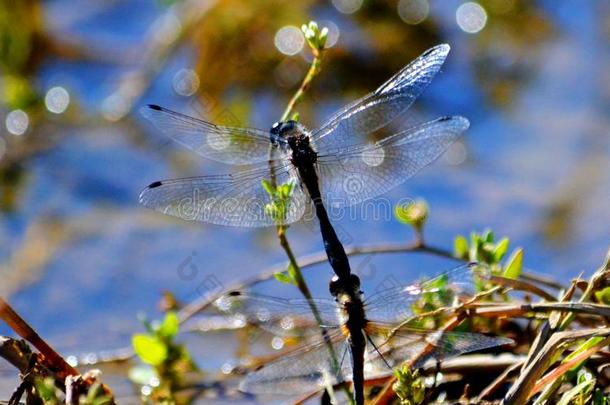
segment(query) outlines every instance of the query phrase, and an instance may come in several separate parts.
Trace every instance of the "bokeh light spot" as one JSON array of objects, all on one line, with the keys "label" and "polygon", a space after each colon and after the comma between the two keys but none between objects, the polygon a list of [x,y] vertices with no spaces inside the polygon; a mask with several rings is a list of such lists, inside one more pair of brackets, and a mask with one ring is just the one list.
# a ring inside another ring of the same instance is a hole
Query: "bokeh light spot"
[{"label": "bokeh light spot", "polygon": [[180,69],[174,76],[172,82],[173,88],[176,93],[182,96],[190,96],[194,94],[198,89],[200,84],[200,80],[198,74],[194,70],[190,69]]},{"label": "bokeh light spot", "polygon": [[271,344],[272,348],[276,350],[279,350],[283,348],[284,346],[284,340],[280,337],[276,337],[278,336],[274,337],[273,338]]},{"label": "bokeh light spot", "polygon": [[337,10],[342,13],[347,14],[351,14],[359,10],[363,4],[363,0],[332,0],[332,3]]},{"label": "bokeh light spot", "polygon": [[17,109],[10,112],[6,117],[5,122],[6,128],[10,134],[17,135],[17,136],[22,135],[26,132],[29,126],[29,118],[26,112],[22,110]]},{"label": "bokeh light spot", "polygon": [[282,53],[286,55],[294,55],[300,52],[303,48],[305,41],[303,34],[300,29],[295,26],[285,26],[276,32],[274,43],[277,49]]},{"label": "bokeh light spot", "polygon": [[48,110],[53,113],[58,114],[65,112],[70,102],[70,96],[67,90],[62,87],[59,86],[50,88],[45,95],[45,105]]},{"label": "bokeh light spot", "polygon": [[405,22],[409,24],[415,25],[420,23],[424,21],[428,16],[429,12],[429,5],[428,0],[400,0],[398,4],[398,13],[401,19]]},{"label": "bokeh light spot", "polygon": [[487,14],[484,8],[476,2],[468,2],[459,6],[456,12],[456,21],[459,27],[465,32],[473,34],[481,31],[485,26],[487,22]]}]

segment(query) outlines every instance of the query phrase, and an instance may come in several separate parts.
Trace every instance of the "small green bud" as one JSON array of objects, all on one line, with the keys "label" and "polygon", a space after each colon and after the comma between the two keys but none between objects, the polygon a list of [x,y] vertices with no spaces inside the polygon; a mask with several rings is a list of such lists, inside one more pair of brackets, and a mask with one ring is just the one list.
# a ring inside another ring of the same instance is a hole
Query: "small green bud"
[{"label": "small green bud", "polygon": [[467,240],[463,235],[459,235],[455,238],[454,243],[454,252],[455,256],[461,259],[465,260],[469,258],[469,249]]},{"label": "small green bud", "polygon": [[327,27],[323,27],[319,35],[319,47],[323,49],[326,44],[327,40],[329,31]]},{"label": "small green bud", "polygon": [[411,371],[411,369],[407,366],[405,366],[401,369],[396,369],[394,373],[396,377],[396,381],[392,387],[394,391],[399,398],[402,405],[418,405],[424,402],[426,392],[426,388],[423,380],[418,370]]},{"label": "small green bud", "polygon": [[413,203],[401,205],[396,206],[395,211],[395,215],[397,219],[401,222],[413,226],[419,233],[423,228],[428,216],[428,207],[425,201],[419,200]]}]

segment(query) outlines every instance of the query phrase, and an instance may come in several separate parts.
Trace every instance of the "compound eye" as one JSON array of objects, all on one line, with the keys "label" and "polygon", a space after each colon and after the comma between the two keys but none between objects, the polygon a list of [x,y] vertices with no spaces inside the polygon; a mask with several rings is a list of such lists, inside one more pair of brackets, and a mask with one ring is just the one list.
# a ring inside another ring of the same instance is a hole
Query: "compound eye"
[{"label": "compound eye", "polygon": [[350,280],[352,284],[352,285],[355,289],[359,289],[361,284],[360,280],[358,276],[354,274],[351,274],[350,276]]},{"label": "compound eye", "polygon": [[277,122],[272,125],[271,130],[272,133],[276,134],[278,133],[281,126],[281,122]]},{"label": "compound eye", "polygon": [[329,283],[329,290],[331,294],[331,295],[335,296],[338,294],[340,286],[340,283],[338,278],[335,274]]}]

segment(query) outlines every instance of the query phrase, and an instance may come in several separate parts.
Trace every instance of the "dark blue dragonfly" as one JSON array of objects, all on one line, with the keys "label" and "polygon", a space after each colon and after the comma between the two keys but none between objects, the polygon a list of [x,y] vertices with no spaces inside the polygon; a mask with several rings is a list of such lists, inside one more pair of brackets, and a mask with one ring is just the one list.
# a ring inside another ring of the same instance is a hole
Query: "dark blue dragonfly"
[{"label": "dark blue dragonfly", "polygon": [[305,336],[311,340],[293,352],[267,364],[247,375],[240,385],[242,391],[259,394],[273,394],[296,395],[309,393],[350,380],[353,384],[356,403],[362,404],[364,380],[387,375],[396,367],[408,361],[418,366],[432,359],[440,361],[461,354],[512,343],[510,339],[488,336],[476,333],[445,331],[422,328],[421,321],[417,328],[407,320],[416,320],[431,305],[436,308],[450,308],[473,297],[476,283],[493,281],[488,268],[471,264],[456,268],[424,282],[384,289],[363,300],[356,275],[352,275],[352,283],[342,283],[335,279],[331,282],[331,292],[336,299],[314,299],[325,334],[320,338],[316,319],[311,313],[309,301],[302,299],[285,299],[236,291],[220,298],[216,303],[219,309],[265,329],[279,336]]},{"label": "dark blue dragonfly", "polygon": [[[147,207],[181,218],[223,225],[253,227],[292,223],[300,219],[313,201],[329,261],[337,276],[347,282],[351,273],[348,259],[328,216],[325,206],[340,207],[352,205],[377,196],[402,183],[432,162],[469,126],[468,119],[458,116],[443,117],[420,125],[406,128],[375,143],[359,143],[359,139],[386,126],[400,117],[423,91],[442,66],[450,47],[444,44],[430,49],[404,68],[375,91],[338,111],[317,130],[311,131],[296,121],[278,122],[268,131],[255,129],[219,126],[154,105],[143,108],[143,115],[175,140],[205,157],[227,163],[253,166],[233,174],[205,176],[153,182],[140,194],[140,202]],[[276,184],[289,187],[289,200],[282,203],[281,216],[271,207],[278,202],[263,182],[271,179]]]},{"label": "dark blue dragonfly", "polygon": [[[311,131],[298,122],[290,121],[277,123],[269,130],[220,126],[154,105],[145,106],[141,112],[158,128],[179,143],[207,158],[230,164],[251,166],[234,174],[212,175],[154,182],[140,194],[141,204],[167,214],[185,219],[223,225],[245,227],[257,227],[291,223],[300,220],[313,199],[317,209],[325,204],[334,207],[349,206],[380,195],[402,183],[439,157],[469,126],[468,119],[458,116],[443,117],[420,125],[405,128],[377,142],[363,144],[361,139],[391,123],[400,124],[399,119],[428,85],[441,67],[450,49],[448,45],[442,44],[428,50],[373,92],[338,111],[318,129]],[[272,198],[262,185],[262,180],[273,178],[280,184],[292,184],[290,201],[281,219],[271,214],[266,207],[272,202]]]}]

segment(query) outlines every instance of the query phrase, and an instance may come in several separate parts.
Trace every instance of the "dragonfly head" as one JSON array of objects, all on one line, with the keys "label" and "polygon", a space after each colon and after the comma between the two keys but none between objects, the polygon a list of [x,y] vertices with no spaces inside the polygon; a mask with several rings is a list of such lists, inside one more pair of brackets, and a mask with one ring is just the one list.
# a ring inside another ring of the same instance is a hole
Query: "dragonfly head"
[{"label": "dragonfly head", "polygon": [[307,138],[309,137],[302,137],[307,133],[305,127],[297,122],[292,120],[282,122],[277,122],[271,127],[270,134],[270,139],[273,145],[277,145],[279,143],[289,142],[292,140]]},{"label": "dragonfly head", "polygon": [[329,291],[334,297],[338,297],[339,295],[346,294],[352,297],[361,294],[360,287],[360,281],[359,277],[351,273],[348,280],[341,279],[334,275],[329,284]]}]

